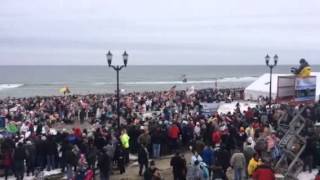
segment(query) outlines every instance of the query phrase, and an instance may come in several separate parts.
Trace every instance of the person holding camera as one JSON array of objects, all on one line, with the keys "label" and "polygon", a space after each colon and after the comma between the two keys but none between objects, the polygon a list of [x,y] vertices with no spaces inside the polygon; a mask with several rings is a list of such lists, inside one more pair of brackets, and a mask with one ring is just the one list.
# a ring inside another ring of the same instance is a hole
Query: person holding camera
[{"label": "person holding camera", "polygon": [[294,68],[296,67],[291,68],[291,72],[296,75],[300,77],[306,77],[310,76],[311,72],[311,68],[307,61],[306,60],[302,58],[301,60],[300,58],[300,64],[299,68]]}]

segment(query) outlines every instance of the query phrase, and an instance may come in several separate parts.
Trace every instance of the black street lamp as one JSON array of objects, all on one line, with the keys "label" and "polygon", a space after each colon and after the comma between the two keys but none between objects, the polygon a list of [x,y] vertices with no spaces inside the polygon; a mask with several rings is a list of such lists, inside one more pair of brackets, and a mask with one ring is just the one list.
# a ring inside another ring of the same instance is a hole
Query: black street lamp
[{"label": "black street lamp", "polygon": [[266,64],[270,69],[270,77],[269,92],[269,107],[271,110],[272,92],[272,74],[273,70],[272,72],[273,68],[277,65],[278,60],[278,56],[276,55],[275,54],[273,58],[274,62],[273,64],[268,63],[270,62],[270,58],[268,54],[265,57]]},{"label": "black street lamp", "polygon": [[120,129],[120,98],[119,91],[120,93],[119,86],[119,71],[123,68],[127,66],[128,59],[128,55],[126,51],[124,51],[123,56],[122,54],[123,58],[124,65],[119,66],[119,65],[114,66],[114,65],[110,64],[112,63],[112,56],[113,56],[111,52],[109,50],[108,53],[106,55],[108,66],[108,67],[112,67],[117,73],[117,124],[119,131]]}]

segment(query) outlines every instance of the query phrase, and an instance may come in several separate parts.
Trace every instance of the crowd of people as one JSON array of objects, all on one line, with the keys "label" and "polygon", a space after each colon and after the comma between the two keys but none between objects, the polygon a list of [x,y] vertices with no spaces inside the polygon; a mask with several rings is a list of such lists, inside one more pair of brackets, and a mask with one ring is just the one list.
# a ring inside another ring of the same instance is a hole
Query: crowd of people
[{"label": "crowd of people", "polygon": [[[118,170],[121,174],[126,172],[126,165],[130,162],[129,153],[138,155],[139,170],[138,174],[146,180],[164,179],[156,165],[156,160],[165,155],[175,154],[170,162],[175,180],[222,179],[232,179],[239,180],[249,178],[260,180],[276,178],[273,168],[274,163],[281,155],[281,151],[277,144],[282,135],[277,132],[277,121],[285,109],[281,107],[275,107],[268,109],[264,103],[254,108],[249,108],[245,111],[241,111],[239,105],[235,106],[235,111],[224,114],[213,113],[208,115],[202,113],[202,102],[210,103],[224,101],[228,102],[242,99],[243,89],[229,89],[215,90],[211,89],[178,91],[173,88],[168,91],[159,92],[130,93],[121,95],[120,106],[120,120],[121,126],[117,128],[117,106],[116,95],[74,95],[55,97],[10,98],[0,100],[0,112],[6,123],[6,128],[0,137],[1,156],[5,179],[12,173],[19,179],[31,175],[38,176],[44,170],[48,171],[60,168],[65,175],[67,179],[89,180],[98,175],[101,180],[110,179],[110,175]],[[302,157],[305,161],[306,166],[310,169],[319,164],[320,142],[315,132],[306,127],[307,147]],[[304,115],[312,124],[320,120],[320,104],[314,104],[305,110]],[[85,128],[75,127],[69,130],[66,124],[72,124],[78,121],[82,123],[91,123],[90,127]],[[184,158],[184,152],[190,150],[192,154],[191,160]],[[56,128],[63,123],[64,127]]]}]

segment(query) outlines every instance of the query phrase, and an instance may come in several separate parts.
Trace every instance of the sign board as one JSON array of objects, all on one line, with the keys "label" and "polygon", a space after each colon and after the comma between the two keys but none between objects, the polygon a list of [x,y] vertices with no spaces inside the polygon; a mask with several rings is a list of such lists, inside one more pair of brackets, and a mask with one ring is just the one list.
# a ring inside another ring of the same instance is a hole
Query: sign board
[{"label": "sign board", "polygon": [[296,94],[295,101],[299,102],[306,101],[313,101],[315,100],[316,92],[316,77],[314,76],[309,76],[311,77],[301,78],[296,78],[295,86],[295,90]]},{"label": "sign board", "polygon": [[278,79],[277,99],[277,101],[289,101],[293,99],[294,99],[295,95],[295,81],[296,77],[294,76],[279,76]]},{"label": "sign board", "polygon": [[305,77],[303,78],[295,76],[279,76],[278,79],[277,98],[277,102],[292,102],[301,103],[306,102],[315,101],[316,91],[316,77],[314,76]]},{"label": "sign board", "polygon": [[206,116],[211,115],[216,112],[217,112],[220,104],[218,103],[200,103],[202,107],[202,110],[201,111],[203,115],[208,115]]}]

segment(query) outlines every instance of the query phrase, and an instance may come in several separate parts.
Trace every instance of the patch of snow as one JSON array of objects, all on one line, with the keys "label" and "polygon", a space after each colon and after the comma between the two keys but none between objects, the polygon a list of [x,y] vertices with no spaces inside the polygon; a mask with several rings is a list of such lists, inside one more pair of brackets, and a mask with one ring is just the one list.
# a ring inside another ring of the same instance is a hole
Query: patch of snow
[{"label": "patch of snow", "polygon": [[300,173],[297,178],[300,180],[314,180],[316,175],[317,175],[318,171],[319,170],[313,170],[312,173],[309,173],[308,171]]},{"label": "patch of snow", "polygon": [[129,155],[129,159],[130,161],[134,161],[138,160],[138,157],[136,155],[130,154]]},{"label": "patch of snow", "polygon": [[[54,170],[48,171],[44,171],[44,175],[45,177],[48,176],[59,174],[61,173],[61,169],[56,169]],[[35,176],[26,176],[25,174],[24,179],[25,180],[34,180],[35,178]],[[9,179],[7,180],[15,180],[17,179],[13,176],[11,176],[7,178]]]}]

